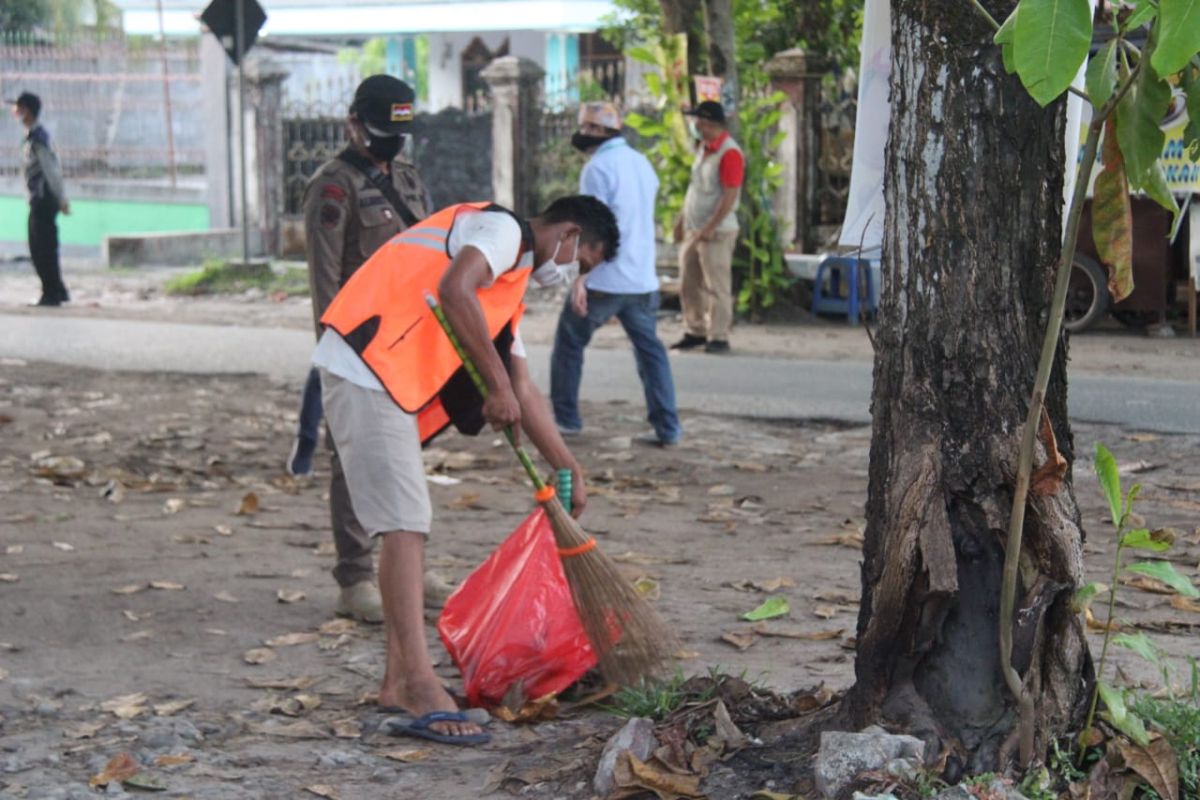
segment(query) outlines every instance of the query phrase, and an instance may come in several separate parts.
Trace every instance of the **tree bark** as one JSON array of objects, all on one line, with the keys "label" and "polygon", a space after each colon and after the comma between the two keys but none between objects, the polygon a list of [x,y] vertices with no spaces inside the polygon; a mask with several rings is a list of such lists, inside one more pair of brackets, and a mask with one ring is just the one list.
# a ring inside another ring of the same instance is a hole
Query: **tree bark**
[{"label": "tree bark", "polygon": [[[1006,768],[1015,743],[1017,708],[1001,674],[998,639],[1001,574],[1022,422],[1026,414],[1049,304],[1062,229],[1065,115],[1062,101],[1041,109],[1003,68],[998,49],[970,4],[958,0],[892,0],[891,131],[886,155],[884,273],[872,401],[873,424],[855,683],[843,707],[847,723],[857,728],[879,721],[902,728],[949,752],[947,777]],[[1083,627],[1070,605],[1075,588],[1082,583],[1082,531],[1068,473],[1058,494],[1029,497],[1014,625],[1013,665],[1036,701],[1036,753],[1080,719],[1092,670]],[[1066,416],[1065,344],[1060,347],[1045,404],[1062,454],[1073,461],[1073,439]],[[997,19],[1006,18],[1013,0],[984,2]]]},{"label": "tree bark", "polygon": [[735,49],[735,36],[732,6],[732,0],[705,0],[705,15],[708,45],[708,59],[712,75],[722,78],[722,102],[727,111],[727,126],[732,136],[736,139],[741,135],[739,121],[735,112],[740,96],[740,91]]},{"label": "tree bark", "polygon": [[688,65],[689,75],[706,74],[708,54],[705,49],[703,5],[705,0],[659,0],[665,32],[669,34],[685,33],[688,38]]}]

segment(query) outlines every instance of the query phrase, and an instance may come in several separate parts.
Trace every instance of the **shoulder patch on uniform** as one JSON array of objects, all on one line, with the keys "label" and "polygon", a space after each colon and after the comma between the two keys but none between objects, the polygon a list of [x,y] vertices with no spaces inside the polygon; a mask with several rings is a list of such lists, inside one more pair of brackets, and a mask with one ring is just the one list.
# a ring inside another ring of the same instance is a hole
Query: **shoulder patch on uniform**
[{"label": "shoulder patch on uniform", "polygon": [[323,226],[327,228],[333,228],[337,226],[341,220],[342,212],[339,206],[328,202],[322,204],[320,212],[320,219]]},{"label": "shoulder patch on uniform", "polygon": [[320,197],[323,199],[343,201],[347,196],[346,190],[339,185],[334,183],[329,183],[321,186]]}]

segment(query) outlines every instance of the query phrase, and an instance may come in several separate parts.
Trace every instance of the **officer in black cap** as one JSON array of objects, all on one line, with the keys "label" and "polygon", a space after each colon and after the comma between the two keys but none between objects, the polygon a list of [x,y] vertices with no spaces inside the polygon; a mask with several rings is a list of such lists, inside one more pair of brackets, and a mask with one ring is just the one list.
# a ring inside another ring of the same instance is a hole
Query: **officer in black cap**
[{"label": "officer in black cap", "polygon": [[33,305],[44,306],[58,306],[70,299],[61,274],[57,214],[70,214],[70,205],[65,193],[59,161],[50,144],[49,134],[39,120],[42,105],[39,96],[29,92],[23,92],[14,100],[9,101],[14,115],[28,131],[23,148],[24,175],[29,193],[30,211],[28,221],[28,234],[31,259],[42,284],[41,298]]},{"label": "officer in black cap", "polygon": [[[322,165],[308,182],[303,199],[308,264],[315,325],[319,337],[321,330],[319,320],[334,296],[358,268],[384,243],[433,211],[430,196],[414,165],[400,155],[414,118],[415,93],[407,83],[388,75],[374,75],[363,80],[356,90],[348,115],[349,144],[338,156]],[[333,533],[338,558],[333,573],[340,589],[336,613],[370,622],[382,622],[382,609],[372,562],[372,543],[355,518],[338,455],[330,439],[332,475],[330,498]],[[286,466],[290,474],[310,474],[322,416],[319,379],[314,369],[306,384],[298,434]]]}]

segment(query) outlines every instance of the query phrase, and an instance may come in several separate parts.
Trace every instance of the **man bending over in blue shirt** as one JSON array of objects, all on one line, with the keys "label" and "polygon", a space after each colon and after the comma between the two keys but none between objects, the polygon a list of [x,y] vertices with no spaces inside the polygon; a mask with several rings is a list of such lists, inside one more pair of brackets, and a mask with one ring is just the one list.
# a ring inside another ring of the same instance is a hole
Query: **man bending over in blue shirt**
[{"label": "man bending over in blue shirt", "polygon": [[654,209],[659,180],[648,160],[630,146],[620,134],[621,120],[616,108],[610,103],[584,103],[579,112],[579,131],[572,137],[572,145],[591,156],[581,174],[580,193],[594,196],[610,207],[616,216],[622,244],[617,256],[574,281],[559,319],[551,361],[551,397],[555,418],[561,433],[568,436],[580,433],[584,424],[577,406],[584,351],[595,330],[616,316],[632,343],[652,431],[638,437],[639,442],[661,446],[674,446],[683,435],[676,409],[674,385],[666,349],[656,333],[656,313],[659,306]]}]

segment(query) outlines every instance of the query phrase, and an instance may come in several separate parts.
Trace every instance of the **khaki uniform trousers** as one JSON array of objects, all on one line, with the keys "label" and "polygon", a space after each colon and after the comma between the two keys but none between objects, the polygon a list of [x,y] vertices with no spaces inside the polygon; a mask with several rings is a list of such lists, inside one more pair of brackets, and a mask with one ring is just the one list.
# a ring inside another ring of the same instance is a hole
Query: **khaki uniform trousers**
[{"label": "khaki uniform trousers", "polygon": [[705,338],[709,341],[728,341],[733,319],[732,274],[732,262],[738,231],[717,231],[709,241],[700,241],[698,231],[687,231],[680,250],[679,261],[681,280],[681,303],[686,332],[691,335]]}]

